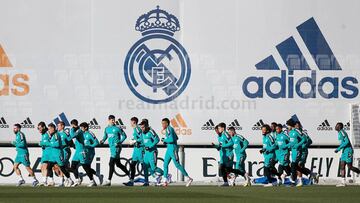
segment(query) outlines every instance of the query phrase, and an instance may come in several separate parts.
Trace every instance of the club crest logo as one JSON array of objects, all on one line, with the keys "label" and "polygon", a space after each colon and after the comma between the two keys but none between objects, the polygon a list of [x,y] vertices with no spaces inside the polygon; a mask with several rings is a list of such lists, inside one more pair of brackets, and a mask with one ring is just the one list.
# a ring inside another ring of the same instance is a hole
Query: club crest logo
[{"label": "club crest logo", "polygon": [[133,93],[140,99],[146,102],[156,104],[165,103],[173,100],[183,92],[189,81],[191,73],[191,66],[189,57],[184,47],[173,37],[176,31],[180,31],[180,25],[178,20],[174,15],[170,14],[166,11],[158,7],[139,17],[136,22],[135,30],[141,32],[142,38],[135,43],[130,49],[126,57],[124,67],[124,74],[127,84]]}]

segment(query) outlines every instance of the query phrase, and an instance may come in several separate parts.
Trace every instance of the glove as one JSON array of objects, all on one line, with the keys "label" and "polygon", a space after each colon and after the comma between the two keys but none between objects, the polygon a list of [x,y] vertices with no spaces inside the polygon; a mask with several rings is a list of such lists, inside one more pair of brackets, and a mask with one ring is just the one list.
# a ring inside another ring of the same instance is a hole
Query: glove
[{"label": "glove", "polygon": [[259,152],[261,153],[259,154],[263,154],[264,152],[264,150],[262,148]]},{"label": "glove", "polygon": [[149,147],[145,147],[145,150],[149,151],[147,150],[151,149]]},{"label": "glove", "polygon": [[100,144],[103,144],[105,142],[102,140],[101,139]]},{"label": "glove", "polygon": [[337,149],[335,149],[335,153],[338,153],[340,151]]}]

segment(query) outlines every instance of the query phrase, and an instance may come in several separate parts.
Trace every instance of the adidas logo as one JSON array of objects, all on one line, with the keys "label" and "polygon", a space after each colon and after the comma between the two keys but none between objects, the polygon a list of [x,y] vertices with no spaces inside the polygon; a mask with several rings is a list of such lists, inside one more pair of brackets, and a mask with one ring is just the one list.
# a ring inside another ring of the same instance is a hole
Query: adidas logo
[{"label": "adidas logo", "polygon": [[5,119],[3,118],[5,117],[1,117],[0,120],[0,128],[9,128],[9,125],[7,124]]},{"label": "adidas logo", "polygon": [[53,121],[55,124],[56,126],[60,121],[64,122],[65,126],[66,127],[70,127],[70,124],[64,112],[63,111],[60,115],[59,113],[59,117],[56,117]]},{"label": "adidas logo", "polygon": [[347,122],[344,126],[344,130],[347,131],[351,130],[350,129],[350,122]]},{"label": "adidas logo", "polygon": [[242,130],[242,128],[239,123],[237,119],[236,119],[227,126],[232,127],[234,127],[236,131],[237,130]]},{"label": "adidas logo", "polygon": [[213,121],[211,120],[213,119],[208,119],[210,120],[206,122],[201,128],[201,130],[214,130],[215,129],[215,125]]},{"label": "adidas logo", "polygon": [[121,119],[119,118],[115,123],[115,125],[121,128],[122,129],[126,129],[126,127]]},{"label": "adidas logo", "polygon": [[93,118],[89,123],[89,129],[101,129],[101,126],[100,126],[95,118]]},{"label": "adidas logo", "polygon": [[329,123],[327,119],[325,119],[324,122],[323,122],[318,126],[317,130],[333,130],[333,129]]},{"label": "adidas logo", "polygon": [[258,122],[253,125],[252,130],[261,130],[261,127],[265,124],[261,118]]},{"label": "adidas logo", "polygon": [[28,117],[21,123],[21,127],[24,128],[35,128],[35,127],[29,117]]},{"label": "adidas logo", "polygon": [[[249,77],[245,79],[242,87],[244,95],[249,98],[263,98],[265,94],[271,98],[277,99],[282,98],[294,98],[296,93],[299,98],[307,99],[315,98],[319,95],[323,98],[327,99],[343,97],[341,98],[351,99],[358,96],[358,80],[351,75],[341,78],[335,76],[339,73],[332,72],[331,77],[317,77],[316,70],[311,70],[303,54],[293,36],[291,36],[275,46],[277,50],[288,70],[280,70],[279,66],[272,54],[255,65],[257,70],[267,70],[265,77],[269,74],[269,71],[276,71],[280,72],[280,76],[275,76],[268,78],[260,77],[258,75]],[[297,26],[297,30],[308,51],[318,68],[321,71],[341,71],[342,69],[314,18],[311,18]],[[303,91],[302,86],[310,86],[310,90]],[[311,73],[308,76],[299,78],[299,76],[304,76],[307,70]],[[274,91],[271,86],[281,86]],[[251,90],[249,90],[249,84],[251,84]],[[330,88],[323,87],[328,85]]]},{"label": "adidas logo", "polygon": [[0,96],[23,96],[27,95],[30,91],[30,87],[29,83],[30,77],[29,75],[24,73],[20,73],[14,74],[13,66],[10,60],[3,47],[0,44],[0,84],[2,84],[0,87]]},{"label": "adidas logo", "polygon": [[324,122],[323,122],[318,126],[317,130],[320,131],[332,131],[333,129],[329,123],[327,119],[325,119]]},{"label": "adidas logo", "polygon": [[[171,119],[170,122],[174,129],[177,135],[190,135],[192,134],[192,130],[189,128],[188,127],[184,119],[180,113],[179,113],[175,115],[175,118]],[[163,133],[165,133],[164,131]]]}]

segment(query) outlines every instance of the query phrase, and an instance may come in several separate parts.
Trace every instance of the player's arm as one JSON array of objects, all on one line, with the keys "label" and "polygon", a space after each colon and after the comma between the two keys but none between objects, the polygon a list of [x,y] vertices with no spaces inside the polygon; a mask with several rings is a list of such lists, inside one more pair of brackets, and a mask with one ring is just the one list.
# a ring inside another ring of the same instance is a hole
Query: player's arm
[{"label": "player's arm", "polygon": [[106,143],[104,142],[107,140],[108,136],[106,130],[106,128],[105,128],[103,137],[101,141],[100,140],[100,144]]},{"label": "player's arm", "polygon": [[20,137],[19,135],[14,143],[15,146],[21,148],[25,147],[25,141],[24,136],[21,132],[20,135]]},{"label": "player's arm", "polygon": [[153,148],[154,147],[158,144],[160,140],[158,135],[153,131],[152,132],[150,131],[152,134],[152,141],[150,145],[149,144],[149,148]]},{"label": "player's arm", "polygon": [[233,140],[231,138],[227,143],[224,139],[224,142],[223,142],[221,147],[226,148],[232,147],[234,144]]},{"label": "player's arm", "polygon": [[300,142],[296,143],[298,144],[294,146],[297,148],[298,148],[306,143],[307,139],[305,135],[300,135],[298,132],[297,135],[300,139]]},{"label": "player's arm", "polygon": [[176,141],[176,137],[177,137],[175,132],[173,128],[169,127],[166,129],[168,131],[168,135],[170,136],[167,136],[161,140],[165,143],[170,144],[171,144],[175,142]]},{"label": "player's arm", "polygon": [[88,146],[94,148],[98,145],[99,145],[99,142],[95,135],[91,132],[89,132],[90,134],[89,138],[90,142],[89,144],[88,142]]},{"label": "player's arm", "polygon": [[248,140],[244,138],[242,138],[241,141],[243,146],[240,150],[241,153],[245,152],[245,151],[247,148],[249,144]]},{"label": "player's arm", "polygon": [[340,132],[342,137],[340,145],[337,149],[337,151],[340,151],[346,147],[350,142],[349,138],[348,137],[348,136],[341,131],[340,130],[339,134]]},{"label": "player's arm", "polygon": [[127,136],[124,130],[120,128],[119,127],[120,132],[119,130],[120,141],[118,142],[122,143],[126,140]]}]

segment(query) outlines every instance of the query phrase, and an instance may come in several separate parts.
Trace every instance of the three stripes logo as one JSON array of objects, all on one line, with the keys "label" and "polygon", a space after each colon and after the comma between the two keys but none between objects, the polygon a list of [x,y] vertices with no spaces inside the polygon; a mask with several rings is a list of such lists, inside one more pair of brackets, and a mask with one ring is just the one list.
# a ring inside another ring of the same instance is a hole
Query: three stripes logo
[{"label": "three stripes logo", "polygon": [[[349,76],[341,78],[337,77],[317,77],[315,68],[311,70],[307,61],[294,37],[295,36],[291,36],[275,46],[287,70],[281,70],[273,55],[268,56],[255,65],[256,69],[262,71],[266,71],[267,76],[270,70],[280,72],[280,76],[275,76],[268,78],[253,76],[246,78],[242,86],[244,94],[249,98],[263,98],[265,93],[268,97],[276,99],[283,98],[295,98],[295,92],[298,97],[303,99],[316,98],[318,94],[323,98],[327,99],[343,97],[347,99],[351,99],[358,96],[358,79],[352,76]],[[320,71],[325,71],[332,72],[333,76],[339,75],[335,72],[343,70],[324,36],[314,18],[311,18],[296,27],[298,33],[307,50],[303,50],[311,56]],[[272,89],[271,86],[281,86],[276,90]],[[311,74],[304,77],[300,77],[307,73],[308,70]],[[249,84],[252,84],[250,90],[249,89]],[[304,88],[308,86],[311,88]]]},{"label": "three stripes logo", "polygon": [[261,130],[261,127],[265,124],[261,118],[260,120],[253,125],[252,130]]},{"label": "three stripes logo", "polygon": [[121,119],[119,118],[116,122],[115,120],[115,125],[121,128],[122,129],[126,129],[126,127]]},{"label": "three stripes logo", "polygon": [[[179,135],[191,135],[192,133],[192,129],[189,128],[186,123],[183,117],[180,113],[179,113],[175,115],[175,117],[170,120],[170,122],[174,129],[178,136]],[[165,134],[165,131],[161,133]]]},{"label": "three stripes logo", "polygon": [[320,131],[332,131],[333,129],[329,123],[327,119],[326,119],[318,126],[317,130]]},{"label": "three stripes logo", "polygon": [[9,126],[3,116],[2,118],[1,116],[0,121],[0,128],[9,128]]},{"label": "three stripes logo", "polygon": [[215,125],[212,119],[209,119],[201,128],[201,130],[214,130],[215,129]]},{"label": "three stripes logo", "polygon": [[232,127],[234,127],[236,131],[237,130],[242,130],[242,127],[239,123],[237,119],[236,119],[227,126]]},{"label": "three stripes logo", "polygon": [[89,123],[89,129],[101,129],[101,126],[100,126],[95,118],[93,118]]},{"label": "three stripes logo", "polygon": [[344,126],[344,128],[342,128],[346,131],[349,131],[350,129],[350,122],[347,122]]},{"label": "three stripes logo", "polygon": [[60,113],[58,117],[56,117],[53,121],[55,124],[56,126],[60,121],[64,122],[65,126],[66,127],[70,127],[70,124],[64,112]]},{"label": "three stripes logo", "polygon": [[21,127],[24,128],[35,128],[35,127],[29,117],[28,117],[21,123]]},{"label": "three stripes logo", "polygon": [[[0,84],[4,84],[0,86],[0,96],[8,96],[12,95],[17,96],[23,96],[27,95],[30,91],[30,87],[28,83],[29,79],[30,81],[29,75],[21,73],[13,74],[9,72],[13,72],[14,71],[8,71],[8,70],[4,73],[0,73]],[[4,70],[8,69],[10,70],[13,66],[8,56],[2,46],[0,44],[0,69],[4,69]]]}]

